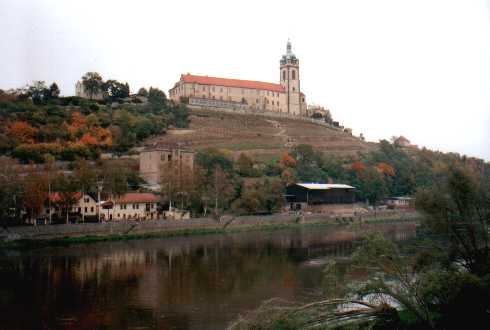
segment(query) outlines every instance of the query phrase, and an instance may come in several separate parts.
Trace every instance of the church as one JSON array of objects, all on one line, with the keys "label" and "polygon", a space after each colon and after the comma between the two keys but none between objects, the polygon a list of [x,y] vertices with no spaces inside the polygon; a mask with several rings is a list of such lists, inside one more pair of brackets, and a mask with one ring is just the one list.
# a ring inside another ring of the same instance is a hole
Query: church
[{"label": "church", "polygon": [[258,112],[272,112],[300,116],[305,116],[307,111],[305,97],[300,88],[299,59],[293,54],[291,43],[288,39],[285,53],[280,60],[280,84],[266,82],[225,78],[192,75],[188,73],[181,75],[180,79],[169,92],[170,99],[177,103],[187,99],[189,104],[194,106],[250,110]]}]

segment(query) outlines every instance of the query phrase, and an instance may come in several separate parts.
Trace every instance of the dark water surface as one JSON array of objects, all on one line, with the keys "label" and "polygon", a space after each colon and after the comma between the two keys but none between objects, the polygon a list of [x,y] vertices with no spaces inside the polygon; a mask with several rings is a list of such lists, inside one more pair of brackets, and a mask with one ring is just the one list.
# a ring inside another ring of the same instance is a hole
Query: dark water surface
[{"label": "dark water surface", "polygon": [[351,254],[356,240],[362,233],[375,229],[396,240],[403,240],[415,236],[415,223],[366,225],[357,229],[321,226],[264,232],[248,232],[225,235],[214,235],[99,243],[25,251],[0,251],[0,329],[223,329],[239,314],[256,307],[264,300],[275,297],[291,300],[311,300],[319,296],[323,265],[331,258],[345,258]]}]

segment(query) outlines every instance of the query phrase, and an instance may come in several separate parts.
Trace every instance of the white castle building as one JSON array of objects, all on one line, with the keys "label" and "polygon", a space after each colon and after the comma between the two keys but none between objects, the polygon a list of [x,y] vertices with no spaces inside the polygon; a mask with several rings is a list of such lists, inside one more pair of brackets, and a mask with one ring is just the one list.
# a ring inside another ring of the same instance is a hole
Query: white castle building
[{"label": "white castle building", "polygon": [[280,59],[279,83],[274,83],[255,81],[192,75],[188,73],[181,75],[180,79],[169,92],[170,99],[176,102],[189,99],[189,104],[213,107],[249,109],[260,111],[275,112],[301,116],[305,116],[307,112],[305,97],[300,88],[300,82],[299,59],[293,54],[290,40],[288,40],[285,54]]}]

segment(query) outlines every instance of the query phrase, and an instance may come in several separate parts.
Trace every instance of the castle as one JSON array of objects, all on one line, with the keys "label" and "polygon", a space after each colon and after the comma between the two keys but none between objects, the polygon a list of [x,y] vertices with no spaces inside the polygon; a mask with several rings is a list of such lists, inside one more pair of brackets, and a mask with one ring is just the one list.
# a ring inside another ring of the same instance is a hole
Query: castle
[{"label": "castle", "polygon": [[299,60],[292,52],[291,43],[288,39],[286,50],[280,61],[280,84],[265,82],[213,77],[182,74],[180,79],[169,92],[170,99],[177,103],[188,98],[190,105],[208,107],[249,109],[257,111],[282,113],[292,115],[305,116],[307,112],[305,97],[300,88]]}]

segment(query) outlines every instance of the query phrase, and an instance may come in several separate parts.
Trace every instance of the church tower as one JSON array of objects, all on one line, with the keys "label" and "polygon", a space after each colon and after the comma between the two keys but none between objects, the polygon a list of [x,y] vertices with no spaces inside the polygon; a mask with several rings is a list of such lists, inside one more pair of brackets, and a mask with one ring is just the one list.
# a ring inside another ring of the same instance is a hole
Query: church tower
[{"label": "church tower", "polygon": [[292,52],[292,48],[290,40],[288,38],[286,53],[282,57],[280,61],[280,84],[285,88],[286,106],[286,112],[289,114],[300,115],[303,113],[302,104],[302,96],[300,90],[299,65],[299,60]]}]

